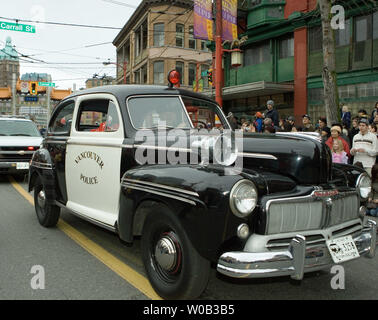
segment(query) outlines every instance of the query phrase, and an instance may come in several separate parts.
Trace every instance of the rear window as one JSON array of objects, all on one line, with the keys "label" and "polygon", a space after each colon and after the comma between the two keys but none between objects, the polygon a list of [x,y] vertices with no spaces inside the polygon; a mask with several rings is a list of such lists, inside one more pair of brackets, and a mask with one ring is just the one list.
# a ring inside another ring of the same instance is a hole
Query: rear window
[{"label": "rear window", "polygon": [[39,137],[41,136],[36,126],[33,122],[27,121],[5,120],[0,120],[0,136],[24,136]]}]

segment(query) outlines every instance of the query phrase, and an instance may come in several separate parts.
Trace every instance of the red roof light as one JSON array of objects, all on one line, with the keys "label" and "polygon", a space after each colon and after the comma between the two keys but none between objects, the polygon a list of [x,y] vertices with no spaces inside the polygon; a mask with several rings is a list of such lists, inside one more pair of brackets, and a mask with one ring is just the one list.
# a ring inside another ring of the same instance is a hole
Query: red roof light
[{"label": "red roof light", "polygon": [[177,86],[181,85],[180,84],[181,76],[179,72],[175,70],[171,70],[168,75],[168,79],[170,87]]}]

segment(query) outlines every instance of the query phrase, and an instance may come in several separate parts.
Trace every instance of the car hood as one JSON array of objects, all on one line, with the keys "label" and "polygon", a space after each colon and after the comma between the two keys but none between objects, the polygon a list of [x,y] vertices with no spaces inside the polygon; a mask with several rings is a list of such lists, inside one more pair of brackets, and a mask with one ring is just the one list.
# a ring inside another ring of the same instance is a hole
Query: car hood
[{"label": "car hood", "polygon": [[39,147],[42,142],[43,138],[42,137],[38,137],[18,136],[0,136],[0,147],[16,147],[21,146],[19,147],[26,146],[34,146]]}]

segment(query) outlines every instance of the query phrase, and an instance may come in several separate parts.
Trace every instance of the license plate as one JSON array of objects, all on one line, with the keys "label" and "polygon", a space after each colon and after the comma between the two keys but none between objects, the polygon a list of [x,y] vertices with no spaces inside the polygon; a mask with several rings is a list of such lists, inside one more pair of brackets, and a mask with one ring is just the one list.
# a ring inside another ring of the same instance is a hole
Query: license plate
[{"label": "license plate", "polygon": [[327,246],[334,262],[335,263],[340,263],[354,259],[359,257],[360,256],[354,241],[351,236],[346,236],[344,237],[338,238],[331,240],[326,241]]},{"label": "license plate", "polygon": [[29,163],[27,162],[20,162],[22,163],[17,163],[16,165],[16,169],[18,170],[22,170],[29,169]]}]

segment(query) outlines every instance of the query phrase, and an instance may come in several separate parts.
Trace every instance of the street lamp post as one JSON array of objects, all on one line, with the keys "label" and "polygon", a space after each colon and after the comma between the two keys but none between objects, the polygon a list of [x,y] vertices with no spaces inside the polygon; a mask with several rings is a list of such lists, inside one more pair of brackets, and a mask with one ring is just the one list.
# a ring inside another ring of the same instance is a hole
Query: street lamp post
[{"label": "street lamp post", "polygon": [[127,83],[126,78],[127,66],[127,62],[125,59],[123,65],[119,64],[119,63],[107,61],[108,62],[103,62],[103,65],[108,65],[113,64],[123,69],[124,83],[125,84]]}]

